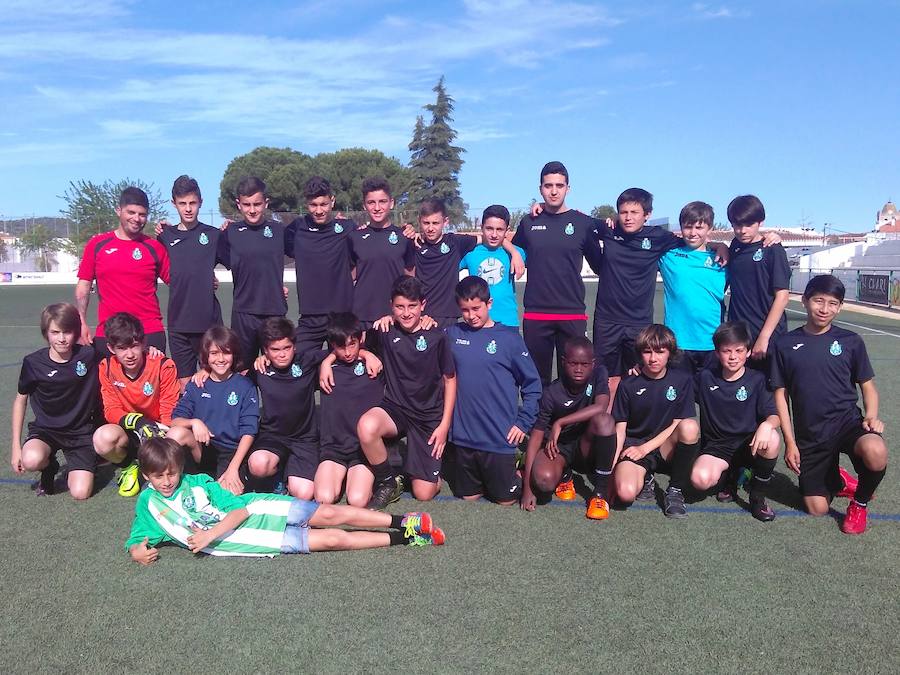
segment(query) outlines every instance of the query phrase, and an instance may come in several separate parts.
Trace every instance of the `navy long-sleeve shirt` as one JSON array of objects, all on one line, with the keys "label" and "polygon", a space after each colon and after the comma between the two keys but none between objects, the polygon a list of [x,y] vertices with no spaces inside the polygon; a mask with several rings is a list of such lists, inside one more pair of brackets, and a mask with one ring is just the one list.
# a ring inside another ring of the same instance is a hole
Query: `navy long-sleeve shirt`
[{"label": "navy long-sleeve shirt", "polygon": [[259,406],[256,388],[249,379],[239,374],[234,374],[228,379],[219,383],[211,378],[206,381],[203,388],[199,388],[192,382],[188,382],[184,392],[172,414],[172,418],[199,419],[204,422],[213,436],[211,444],[229,450],[235,450],[242,436],[247,435],[255,436],[258,430],[259,414]]}]

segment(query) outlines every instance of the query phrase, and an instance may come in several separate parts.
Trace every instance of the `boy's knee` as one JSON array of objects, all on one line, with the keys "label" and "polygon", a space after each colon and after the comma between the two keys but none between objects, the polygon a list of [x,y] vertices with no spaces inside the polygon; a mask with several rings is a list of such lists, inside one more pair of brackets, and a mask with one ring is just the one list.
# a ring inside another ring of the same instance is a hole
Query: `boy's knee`
[{"label": "boy's knee", "polygon": [[679,440],[684,443],[691,444],[698,442],[700,434],[700,427],[696,420],[691,418],[681,420],[678,425]]},{"label": "boy's knee", "polygon": [[434,484],[429,483],[423,484],[416,482],[414,482],[411,489],[414,498],[420,501],[431,501],[440,491],[440,483]]},{"label": "boy's knee", "polygon": [[714,476],[714,472],[707,469],[699,468],[699,469],[695,467],[691,474],[691,483],[696,489],[704,491],[710,489],[718,482],[719,476]]},{"label": "boy's knee", "polygon": [[277,467],[277,458],[271,456],[267,457],[259,452],[255,452],[248,458],[248,469],[251,475],[258,478],[268,477],[274,474]]},{"label": "boy's knee", "polygon": [[22,465],[25,470],[30,472],[39,471],[46,467],[49,461],[49,457],[44,453],[37,451],[23,450],[21,458]]},{"label": "boy's knee", "polygon": [[328,487],[315,487],[315,501],[322,505],[333,504],[338,500],[338,496],[332,488]]},{"label": "boy's knee", "polygon": [[194,440],[193,435],[190,430],[184,427],[172,427],[167,431],[166,436],[171,439],[182,445],[188,445]]},{"label": "boy's knee", "polygon": [[106,424],[97,429],[93,436],[93,442],[95,449],[98,453],[103,454],[113,450],[126,433],[118,425]]},{"label": "boy's knee", "polygon": [[88,499],[92,494],[92,486],[78,485],[70,485],[69,490],[70,496],[74,499],[79,501]]},{"label": "boy's knee", "polygon": [[349,506],[364,507],[366,506],[371,498],[371,490],[353,490],[347,492],[347,502]]},{"label": "boy's knee", "polygon": [[611,415],[605,411],[591,418],[589,425],[589,431],[594,436],[611,436],[615,434],[615,422]]},{"label": "boy's knee", "polygon": [[870,439],[866,439],[866,441],[858,453],[862,458],[867,469],[874,471],[880,471],[885,469],[887,464],[887,447],[883,439],[879,436],[875,436]]},{"label": "boy's knee", "polygon": [[616,494],[621,501],[628,503],[635,501],[636,498],[641,488],[637,486],[631,481],[620,479],[615,479],[614,483],[616,490]]},{"label": "boy's knee", "polygon": [[358,436],[361,441],[371,441],[380,437],[380,428],[379,421],[377,416],[366,413],[359,420],[357,427]]},{"label": "boy's knee", "polygon": [[806,510],[809,515],[820,517],[828,514],[830,509],[830,505],[828,501],[825,497],[806,497],[804,500],[804,505]]}]

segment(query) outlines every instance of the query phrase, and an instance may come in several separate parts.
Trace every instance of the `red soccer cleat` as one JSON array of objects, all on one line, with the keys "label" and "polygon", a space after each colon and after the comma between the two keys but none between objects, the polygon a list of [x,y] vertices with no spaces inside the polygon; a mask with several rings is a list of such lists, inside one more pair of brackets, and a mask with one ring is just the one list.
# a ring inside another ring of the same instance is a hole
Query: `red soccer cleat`
[{"label": "red soccer cleat", "polygon": [[577,495],[573,479],[567,480],[559,483],[555,490],[555,495],[560,499],[564,501],[571,501],[576,499]]},{"label": "red soccer cleat", "polygon": [[843,468],[839,467],[839,473],[844,487],[836,494],[836,497],[848,498],[852,500],[855,496],[855,494],[859,481]]},{"label": "red soccer cleat", "polygon": [[848,534],[861,534],[866,531],[867,521],[867,507],[861,506],[854,501],[850,501],[845,517],[841,525],[841,532]]}]

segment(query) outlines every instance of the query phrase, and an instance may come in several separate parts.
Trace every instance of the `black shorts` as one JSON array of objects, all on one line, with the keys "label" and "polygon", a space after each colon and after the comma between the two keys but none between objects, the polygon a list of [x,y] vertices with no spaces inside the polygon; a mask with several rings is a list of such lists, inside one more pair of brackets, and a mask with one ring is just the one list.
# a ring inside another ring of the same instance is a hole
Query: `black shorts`
[{"label": "black shorts", "polygon": [[263,322],[271,316],[284,316],[282,315],[268,315],[244,313],[232,310],[231,319],[231,328],[238,336],[242,351],[241,358],[241,365],[245,368],[253,368],[253,363],[261,349],[261,340],[258,331]]},{"label": "black shorts", "polygon": [[201,446],[201,462],[195,467],[199,473],[205,473],[212,476],[217,479],[222,476],[233,458],[236,451],[235,449],[226,449],[210,444],[205,444]]},{"label": "black shorts", "polygon": [[176,366],[178,378],[190,377],[197,372],[201,342],[204,333],[170,331],[168,337],[170,355]]},{"label": "black shorts", "polygon": [[755,433],[742,438],[730,439],[720,439],[710,443],[701,445],[700,455],[709,455],[720,459],[728,463],[729,467],[736,466],[750,466],[752,461],[752,455],[750,447]]},{"label": "black shorts", "polygon": [[855,444],[863,436],[875,433],[865,430],[862,426],[862,417],[846,422],[835,437],[814,447],[800,450],[800,465],[799,486],[802,496],[819,496],[832,497],[844,487],[839,474],[839,460],[841,452],[848,455],[857,473],[864,469],[864,462],[854,451]]},{"label": "black shorts", "polygon": [[92,434],[69,435],[52,430],[45,429],[29,423],[27,441],[35,439],[44,443],[50,447],[52,458],[58,450],[62,450],[68,471],[86,471],[94,473],[96,469],[97,459],[97,454],[94,449],[92,438]]},{"label": "black shorts", "polygon": [[680,359],[678,365],[694,374],[700,373],[699,372],[714,365],[716,361],[714,350],[682,350],[679,355]]},{"label": "black shorts", "polygon": [[[664,459],[659,449],[655,449],[639,460],[635,460],[621,455],[618,462],[631,462],[639,466],[643,467],[648,474],[654,474],[659,472],[666,473],[671,473],[671,467],[669,462]],[[635,438],[626,438],[623,447],[623,451],[627,448],[640,445],[646,441]]]},{"label": "black shorts", "polygon": [[302,315],[298,318],[294,341],[296,353],[301,354],[311,350],[321,350],[326,340],[327,327],[329,319],[329,315],[325,314],[309,314],[307,315]]},{"label": "black shorts", "polygon": [[459,497],[482,495],[493,501],[503,502],[519,499],[523,480],[516,470],[516,454],[502,454],[478,450],[461,446],[454,446],[453,450],[455,467],[453,485],[454,494]]},{"label": "black shorts", "polygon": [[434,431],[440,423],[441,418],[422,422],[414,418],[398,407],[384,400],[378,407],[384,410],[394,423],[398,431],[398,438],[406,436],[407,442],[407,454],[403,469],[405,474],[411,477],[433,483],[439,483],[442,461],[438,458],[434,458],[431,454],[433,446],[429,445],[428,441]]},{"label": "black shorts", "polygon": [[634,342],[636,336],[644,327],[638,326],[611,323],[595,316],[593,327],[593,339],[595,355],[598,361],[606,366],[610,377],[626,375],[631,368],[638,364],[638,356],[635,351]]},{"label": "black shorts", "polygon": [[359,444],[352,448],[340,448],[336,446],[332,446],[320,447],[319,454],[319,462],[330,461],[348,468],[361,464],[366,464],[366,460],[359,446]]},{"label": "black shorts", "polygon": [[[155,347],[162,353],[166,353],[166,335],[165,331],[157,331],[159,332],[147,333],[145,337],[145,345]],[[95,350],[100,356],[108,356],[110,353],[107,346],[107,341],[105,337],[101,336],[95,336],[92,343]]]},{"label": "black shorts", "polygon": [[580,448],[580,438],[566,441],[560,440],[557,443],[560,455],[566,460],[566,468],[573,468],[582,472],[590,468],[592,472],[593,467],[588,467],[586,458],[582,454]]},{"label": "black shorts", "polygon": [[266,450],[278,456],[280,466],[284,468],[284,477],[294,476],[313,481],[319,461],[318,439],[314,437],[295,439],[286,438],[269,433],[263,432],[255,438],[250,452],[257,450]]}]

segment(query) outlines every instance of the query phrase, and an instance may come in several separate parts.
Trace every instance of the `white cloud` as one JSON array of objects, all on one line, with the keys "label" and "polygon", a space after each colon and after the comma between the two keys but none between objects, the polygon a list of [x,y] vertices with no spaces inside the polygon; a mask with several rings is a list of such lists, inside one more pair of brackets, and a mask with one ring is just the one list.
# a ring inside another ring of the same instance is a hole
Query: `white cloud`
[{"label": "white cloud", "polygon": [[720,19],[745,18],[749,16],[749,12],[744,9],[734,9],[724,5],[714,6],[704,3],[695,3],[690,7],[698,17],[705,19]]}]

